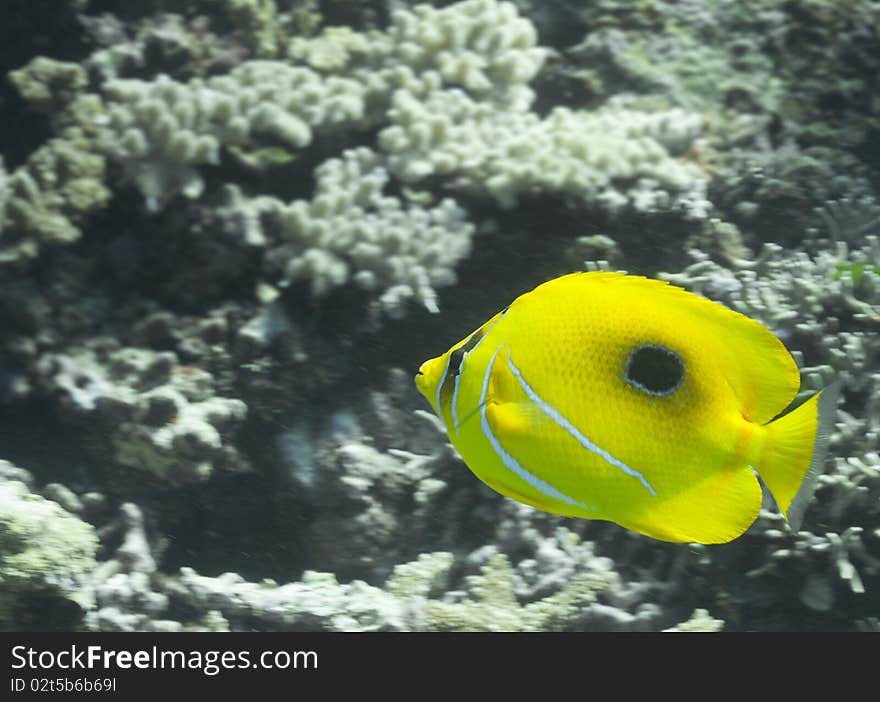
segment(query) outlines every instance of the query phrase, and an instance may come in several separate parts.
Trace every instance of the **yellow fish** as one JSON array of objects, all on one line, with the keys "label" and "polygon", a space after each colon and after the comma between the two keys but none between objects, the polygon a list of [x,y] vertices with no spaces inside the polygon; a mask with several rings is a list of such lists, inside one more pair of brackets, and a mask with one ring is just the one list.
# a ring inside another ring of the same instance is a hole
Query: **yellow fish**
[{"label": "yellow fish", "polygon": [[798,367],[785,347],[765,326],[705,298],[660,281],[617,273],[598,272],[569,274],[544,283],[519,298],[441,356],[423,363],[415,382],[445,425],[450,439],[474,474],[498,492],[550,513],[610,521],[660,540],[722,544],[738,537],[755,521],[763,499],[757,471],[792,528],[797,530],[821,469],[839,393],[836,382],[789,413],[776,418],[793,400],[800,386]]}]

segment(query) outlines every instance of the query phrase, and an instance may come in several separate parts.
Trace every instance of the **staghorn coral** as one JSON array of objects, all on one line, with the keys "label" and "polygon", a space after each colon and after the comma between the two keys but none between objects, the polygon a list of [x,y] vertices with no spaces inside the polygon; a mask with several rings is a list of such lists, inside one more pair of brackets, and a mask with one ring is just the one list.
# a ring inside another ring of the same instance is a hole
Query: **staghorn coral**
[{"label": "staghorn coral", "polygon": [[809,233],[812,239],[812,247],[817,245],[817,239],[833,242],[843,241],[855,245],[864,237],[880,230],[880,204],[871,191],[870,184],[861,179],[855,182],[848,178],[838,179],[836,189],[845,191],[828,198],[822,205],[813,209],[819,226],[812,227]]},{"label": "staghorn coral", "polygon": [[880,352],[880,338],[875,330],[880,323],[880,241],[875,235],[853,237],[850,243],[840,240],[829,249],[820,249],[813,255],[766,244],[755,260],[743,260],[730,270],[704,259],[666,278],[716,299],[766,324],[784,340],[802,350],[803,397],[839,377],[850,400],[841,408],[831,444],[834,466],[819,478],[815,503],[806,513],[805,531],[793,536],[780,529],[777,516],[763,511],[751,537],[760,544],[764,564],[749,570],[749,576],[795,579],[804,606],[816,612],[830,613],[842,590],[861,595],[866,592],[865,578],[879,575],[877,552],[880,529],[880,470],[876,450],[879,439],[877,404],[880,393],[880,375],[874,363]]},{"label": "staghorn coral", "polygon": [[[830,530],[820,534],[801,532],[792,539],[782,531],[765,525],[761,534],[766,547],[766,563],[748,572],[747,577],[756,578],[770,575],[790,579],[795,578],[799,580],[799,599],[804,606],[813,611],[826,612],[833,610],[838,599],[844,597],[847,590],[855,595],[863,595],[866,591],[863,576],[880,576],[880,558],[872,554],[878,545],[878,534],[866,533],[862,527],[850,526],[838,533]],[[770,516],[764,516],[764,522],[770,521]]]},{"label": "staghorn coral", "polygon": [[[694,263],[679,274],[665,274],[664,278],[723,302],[734,309],[763,322],[784,340],[798,339],[801,348],[808,354],[808,366],[801,371],[806,381],[804,392],[820,389],[837,375],[842,376],[847,387],[864,395],[870,404],[877,395],[880,377],[871,367],[877,351],[877,335],[869,332],[880,320],[880,238],[866,235],[861,242],[852,245],[840,240],[833,249],[820,250],[813,257],[803,251],[789,252],[774,244],[766,244],[754,261],[744,260],[732,271],[706,259]],[[864,446],[871,446],[877,438],[874,412],[867,410],[859,415],[866,431]]]}]

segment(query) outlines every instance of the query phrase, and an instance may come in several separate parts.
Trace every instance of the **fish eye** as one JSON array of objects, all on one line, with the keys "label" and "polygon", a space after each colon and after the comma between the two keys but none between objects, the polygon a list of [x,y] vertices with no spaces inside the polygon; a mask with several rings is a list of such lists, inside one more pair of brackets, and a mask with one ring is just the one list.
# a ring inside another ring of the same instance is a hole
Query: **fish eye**
[{"label": "fish eye", "polygon": [[646,344],[633,349],[628,357],[624,374],[624,378],[627,383],[638,389],[651,395],[660,396],[668,396],[675,392],[683,382],[685,370],[684,363],[679,355],[667,347],[653,344]]},{"label": "fish eye", "polygon": [[452,371],[454,376],[460,372],[461,365],[465,354],[465,350],[463,347],[459,347],[450,353],[449,367]]}]

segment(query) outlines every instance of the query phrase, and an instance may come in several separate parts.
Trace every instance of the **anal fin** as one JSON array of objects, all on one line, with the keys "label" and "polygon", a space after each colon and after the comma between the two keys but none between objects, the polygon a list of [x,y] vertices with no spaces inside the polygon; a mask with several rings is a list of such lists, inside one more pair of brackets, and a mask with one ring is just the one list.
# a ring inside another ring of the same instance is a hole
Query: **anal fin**
[{"label": "anal fin", "polygon": [[692,542],[705,544],[726,543],[742,535],[756,519],[762,502],[762,489],[754,473],[746,465],[735,468],[725,468],[688,488],[668,497],[659,494],[657,499],[630,519],[620,519],[622,525],[657,539],[676,542]]}]

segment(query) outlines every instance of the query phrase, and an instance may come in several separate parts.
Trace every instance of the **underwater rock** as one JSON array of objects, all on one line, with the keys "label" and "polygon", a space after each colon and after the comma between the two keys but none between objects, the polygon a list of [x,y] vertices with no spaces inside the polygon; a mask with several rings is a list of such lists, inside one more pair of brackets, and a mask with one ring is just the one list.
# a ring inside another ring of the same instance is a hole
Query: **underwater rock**
[{"label": "underwater rock", "polygon": [[688,620],[663,631],[680,632],[713,632],[722,630],[724,626],[724,622],[711,616],[705,609],[696,609]]},{"label": "underwater rock", "polygon": [[0,629],[11,630],[30,627],[32,621],[41,621],[37,611],[58,600],[68,600],[85,609],[90,604],[89,580],[96,566],[98,537],[93,527],[70,513],[57,504],[29,491],[24,483],[0,477]]}]

